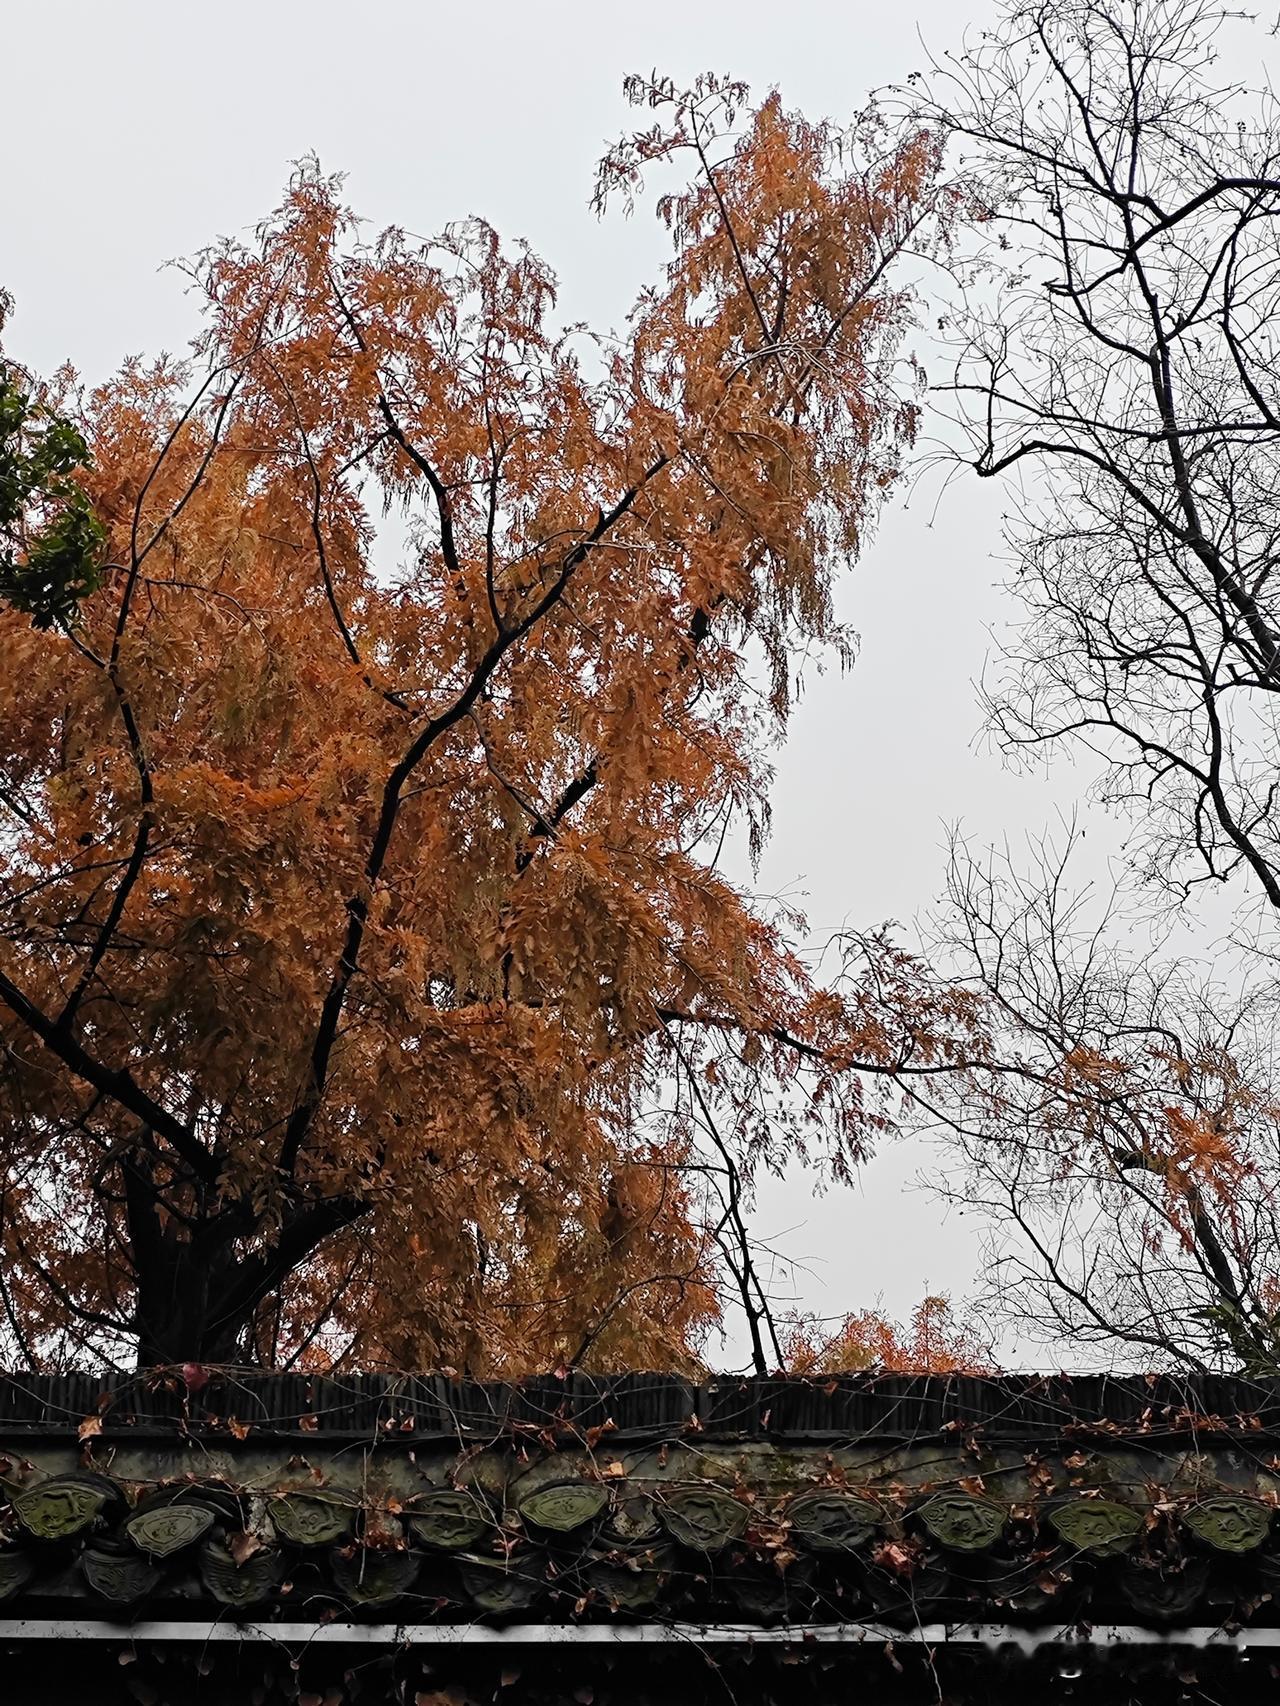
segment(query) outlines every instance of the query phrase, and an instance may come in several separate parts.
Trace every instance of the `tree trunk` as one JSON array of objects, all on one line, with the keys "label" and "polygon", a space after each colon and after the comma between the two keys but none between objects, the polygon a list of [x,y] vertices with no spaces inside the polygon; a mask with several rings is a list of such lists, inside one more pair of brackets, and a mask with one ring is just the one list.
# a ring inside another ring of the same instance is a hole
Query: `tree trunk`
[{"label": "tree trunk", "polygon": [[213,1255],[195,1239],[189,1242],[167,1241],[163,1259],[139,1266],[134,1326],[137,1336],[137,1366],[141,1368],[189,1362],[224,1364],[240,1361],[241,1334],[251,1314],[227,1308],[236,1263],[227,1245]]},{"label": "tree trunk", "polygon": [[[275,1293],[327,1240],[369,1212],[365,1203],[352,1198],[324,1198],[299,1202],[284,1218],[270,1244],[255,1239],[256,1226],[252,1214],[221,1203],[205,1219],[179,1218],[164,1204],[157,1189],[150,1153],[138,1148],[123,1161],[127,1221],[135,1281],[134,1327],[139,1368],[193,1362],[220,1366],[246,1360],[245,1340],[262,1299]],[[258,1246],[246,1253],[244,1242],[252,1241]]]}]

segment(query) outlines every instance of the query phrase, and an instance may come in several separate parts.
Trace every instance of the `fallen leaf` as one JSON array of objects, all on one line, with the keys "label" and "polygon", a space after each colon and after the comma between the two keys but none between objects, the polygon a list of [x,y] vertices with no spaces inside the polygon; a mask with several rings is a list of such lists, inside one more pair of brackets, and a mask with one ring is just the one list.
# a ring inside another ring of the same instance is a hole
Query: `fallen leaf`
[{"label": "fallen leaf", "polygon": [[228,1548],[237,1565],[241,1565],[250,1557],[263,1548],[263,1543],[256,1535],[249,1531],[242,1531],[231,1536],[227,1542]]},{"label": "fallen leaf", "polygon": [[912,1552],[898,1542],[888,1542],[878,1548],[873,1555],[875,1561],[880,1567],[902,1576],[908,1576],[913,1572],[916,1560]]}]

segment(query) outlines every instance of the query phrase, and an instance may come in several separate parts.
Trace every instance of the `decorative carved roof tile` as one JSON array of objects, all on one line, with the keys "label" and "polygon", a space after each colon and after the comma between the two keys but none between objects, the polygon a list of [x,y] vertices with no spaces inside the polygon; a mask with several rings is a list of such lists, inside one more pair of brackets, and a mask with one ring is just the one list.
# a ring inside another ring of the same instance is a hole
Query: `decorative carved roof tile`
[{"label": "decorative carved roof tile", "polygon": [[1279,1626],[1280,1389],[1274,1383],[1046,1378],[708,1382],[637,1376],[486,1386],[439,1379],[209,1375],[193,1389],[178,1374],[123,1379],[0,1377],[0,1646],[14,1619],[143,1616],[182,1627],[250,1616],[265,1626],[394,1619],[402,1627],[498,1622],[569,1626],[648,1624],[913,1630],[923,1621],[1011,1626]]}]

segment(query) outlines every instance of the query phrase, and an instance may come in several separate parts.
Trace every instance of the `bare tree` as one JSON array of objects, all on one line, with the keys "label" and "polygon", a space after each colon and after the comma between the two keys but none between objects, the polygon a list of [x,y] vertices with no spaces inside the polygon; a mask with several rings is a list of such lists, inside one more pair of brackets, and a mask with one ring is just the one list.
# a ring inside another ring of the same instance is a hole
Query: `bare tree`
[{"label": "bare tree", "polygon": [[1072,842],[1042,843],[1030,871],[1020,871],[1006,853],[979,862],[958,842],[951,857],[945,949],[983,998],[997,1025],[990,1062],[970,1062],[961,1074],[920,1078],[909,1085],[916,1104],[951,1133],[960,1163],[940,1184],[945,1196],[990,1221],[990,1304],[1028,1338],[1127,1362],[1274,1372],[1280,1365],[1280,1065],[1276,1045],[1277,992],[1271,980],[1209,981],[1193,966],[1139,960],[1126,945],[1116,912],[1118,897],[1072,888],[1068,878]]},{"label": "bare tree", "polygon": [[1028,874],[1005,858],[983,865],[956,849],[946,935],[963,973],[991,1000],[1004,1028],[1002,1060],[928,1092],[929,1107],[957,1134],[966,1168],[958,1192],[995,1216],[995,1289],[1017,1321],[1038,1334],[1189,1366],[1280,1367],[1276,1309],[1280,1249],[1274,958],[1280,910],[1280,595],[1280,339],[1280,107],[1227,76],[1221,58],[1244,22],[1213,0],[1027,0],[1009,5],[998,30],[935,66],[914,109],[942,122],[986,201],[981,280],[945,323],[955,363],[936,395],[953,422],[949,454],[1010,489],[1011,589],[1022,613],[983,693],[996,739],[1011,755],[1092,754],[1099,798],[1130,823],[1124,906],[1187,906],[1207,883],[1223,884],[1255,913],[1248,961],[1210,974],[1133,951],[1108,906],[1091,919],[1048,844]]},{"label": "bare tree", "polygon": [[1102,797],[1136,813],[1145,876],[1184,895],[1193,884],[1244,873],[1272,909],[1280,908],[1280,822],[1273,810],[1280,759],[1280,621],[1276,579],[1280,526],[1274,495],[1280,479],[1280,114],[1270,96],[1253,97],[1217,76],[1217,41],[1230,16],[1212,0],[1036,0],[1011,7],[998,34],[942,68],[934,87],[935,107],[986,188],[995,287],[961,313],[954,377],[942,390],[956,402],[966,458],[982,477],[1009,476],[1015,506],[1009,533],[1025,620],[988,698],[996,732],[1011,750],[1081,744],[1102,758]]}]

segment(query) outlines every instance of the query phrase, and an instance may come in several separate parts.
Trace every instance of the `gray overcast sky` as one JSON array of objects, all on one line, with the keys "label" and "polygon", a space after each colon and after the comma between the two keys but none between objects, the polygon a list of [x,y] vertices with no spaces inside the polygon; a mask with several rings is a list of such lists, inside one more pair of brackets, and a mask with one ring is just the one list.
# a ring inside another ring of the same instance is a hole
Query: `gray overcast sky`
[{"label": "gray overcast sky", "polygon": [[[10,158],[0,186],[0,279],[19,299],[8,342],[13,355],[44,371],[69,357],[88,379],[104,377],[126,353],[183,348],[196,323],[178,277],[159,264],[252,223],[276,204],[292,159],[314,150],[326,169],[347,171],[349,198],[374,226],[393,222],[423,234],[473,212],[528,240],[561,274],[565,317],[616,325],[665,252],[650,207],[598,224],[586,206],[597,155],[630,121],[619,90],[624,73],[656,67],[681,79],[707,68],[739,75],[815,115],[847,116],[874,86],[902,79],[925,60],[919,37],[941,52],[995,15],[992,0],[961,9],[945,0],[683,0],[654,0],[640,9],[565,0],[492,0],[487,4],[249,0],[0,0]],[[960,818],[979,840],[1040,827],[1074,788],[1010,775],[980,746],[973,682],[1004,606],[997,594],[998,492],[959,487],[931,518],[929,502],[895,510],[843,589],[843,609],[864,637],[854,673],[812,679],[778,769],[774,835],[761,886],[801,899],[816,931],[913,917],[941,886],[943,824]],[[923,1152],[900,1144],[869,1165],[859,1188],[814,1200],[811,1181],[798,1176],[763,1190],[756,1223],[792,1256],[809,1258],[801,1300],[825,1313],[875,1302],[904,1313],[929,1285],[966,1292],[976,1257],[974,1229],[909,1188]]]}]

